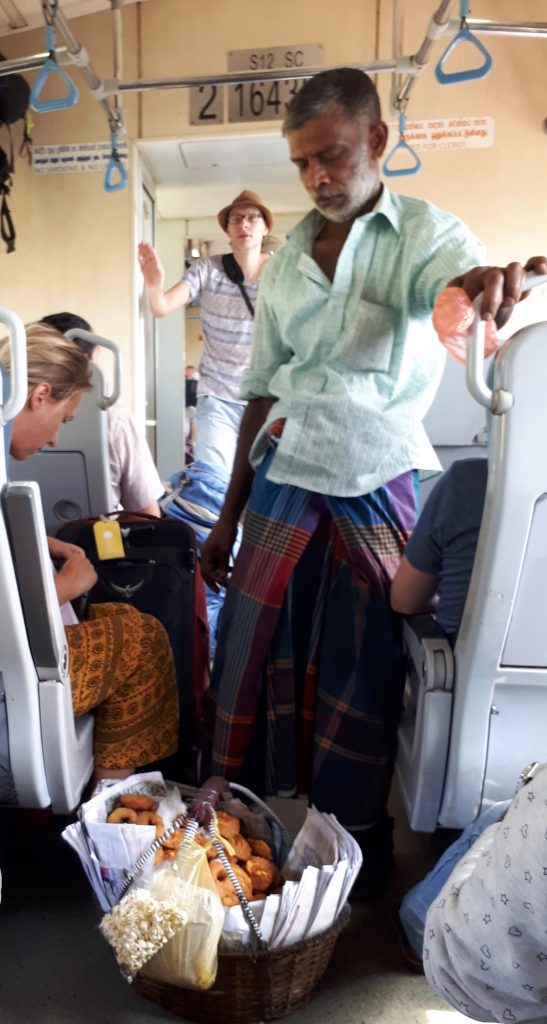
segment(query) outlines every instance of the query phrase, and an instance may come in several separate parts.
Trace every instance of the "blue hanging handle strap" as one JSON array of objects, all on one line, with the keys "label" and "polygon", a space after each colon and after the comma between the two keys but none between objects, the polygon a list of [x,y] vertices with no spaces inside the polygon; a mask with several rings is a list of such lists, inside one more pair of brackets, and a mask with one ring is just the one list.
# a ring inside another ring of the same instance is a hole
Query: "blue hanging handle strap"
[{"label": "blue hanging handle strap", "polygon": [[128,180],[128,176],[127,171],[119,155],[117,148],[117,131],[113,130],[111,133],[111,155],[106,170],[104,182],[104,187],[106,192],[110,193],[122,190],[126,187]]},{"label": "blue hanging handle strap", "polygon": [[[469,13],[469,7],[468,0],[460,0],[460,10],[461,24],[458,32],[451,41],[439,60],[435,69],[435,77],[440,84],[444,85],[480,79],[486,76],[492,68],[492,58],[488,51],[467,26],[466,20]],[[457,46],[464,42],[471,44],[483,58],[483,62],[476,67],[461,71],[445,72],[444,67],[445,63]]]},{"label": "blue hanging handle strap", "polygon": [[[62,110],[74,106],[79,98],[78,90],[65,70],[59,66],[55,54],[55,34],[53,26],[49,23],[46,27],[46,48],[49,54],[32,88],[30,98],[30,107],[37,112],[49,112]],[[59,76],[67,86],[67,91],[65,95],[58,98],[45,101],[40,100],[40,96],[47,80],[53,75]]]},{"label": "blue hanging handle strap", "polygon": [[[391,149],[387,156],[382,168],[383,174],[388,177],[407,176],[417,174],[421,167],[421,161],[414,149],[407,143],[404,136],[406,125],[406,115],[401,112],[399,114],[399,139],[395,146]],[[395,168],[391,166],[392,159],[397,156],[403,151],[412,158],[412,163],[405,167],[399,168]]]}]

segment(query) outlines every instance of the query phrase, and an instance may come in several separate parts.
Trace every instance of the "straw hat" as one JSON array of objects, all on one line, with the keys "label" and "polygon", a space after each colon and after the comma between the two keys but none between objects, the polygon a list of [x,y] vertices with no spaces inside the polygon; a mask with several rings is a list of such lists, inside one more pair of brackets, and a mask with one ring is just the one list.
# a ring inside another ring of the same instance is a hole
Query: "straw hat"
[{"label": "straw hat", "polygon": [[217,219],[222,229],[226,232],[228,217],[233,208],[239,206],[254,206],[258,208],[263,216],[269,232],[271,232],[274,223],[272,215],[270,211],[262,202],[259,196],[255,192],[248,190],[243,190],[230,204],[222,209],[218,214]]}]

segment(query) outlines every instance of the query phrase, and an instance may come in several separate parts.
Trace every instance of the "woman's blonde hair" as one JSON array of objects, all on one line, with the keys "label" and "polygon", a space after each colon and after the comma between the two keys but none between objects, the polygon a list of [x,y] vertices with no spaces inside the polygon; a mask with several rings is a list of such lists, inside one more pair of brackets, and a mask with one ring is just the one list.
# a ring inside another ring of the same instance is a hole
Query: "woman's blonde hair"
[{"label": "woman's blonde hair", "polygon": [[[28,386],[29,394],[40,382],[48,382],[51,387],[51,397],[53,401],[62,401],[77,392],[88,391],[92,387],[90,378],[91,368],[89,360],[73,342],[53,328],[40,323],[35,323],[26,326],[28,378]],[[6,339],[0,342],[0,360],[9,370],[11,361],[10,342]]]}]

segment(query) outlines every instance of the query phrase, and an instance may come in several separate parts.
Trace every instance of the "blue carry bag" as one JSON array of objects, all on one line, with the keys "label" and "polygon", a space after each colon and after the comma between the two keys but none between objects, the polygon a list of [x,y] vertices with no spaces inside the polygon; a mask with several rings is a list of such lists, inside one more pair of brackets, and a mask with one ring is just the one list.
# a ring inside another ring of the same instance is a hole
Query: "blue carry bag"
[{"label": "blue carry bag", "polygon": [[[223,505],[230,476],[221,468],[205,461],[195,461],[171,476],[166,484],[166,492],[158,504],[166,516],[184,521],[191,526],[195,534],[199,554],[211,530],[216,523]],[[214,657],[220,617],[225,597],[224,587],[217,594],[206,585],[206,597],[210,636],[211,657]],[[235,558],[241,542],[241,527],[239,527],[231,558]]]}]

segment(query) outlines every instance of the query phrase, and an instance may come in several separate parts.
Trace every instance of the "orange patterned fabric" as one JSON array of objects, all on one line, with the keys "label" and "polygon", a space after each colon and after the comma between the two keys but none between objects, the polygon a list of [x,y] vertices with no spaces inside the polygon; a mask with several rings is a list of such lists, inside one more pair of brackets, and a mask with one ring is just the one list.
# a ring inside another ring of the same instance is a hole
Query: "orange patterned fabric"
[{"label": "orange patterned fabric", "polygon": [[178,696],[173,658],[164,627],[154,617],[138,612],[131,605],[109,603],[90,607],[89,619],[66,629],[70,658],[70,672],[74,713],[78,715],[95,710],[94,754],[96,767],[120,769],[141,766],[175,753],[178,745]]}]

